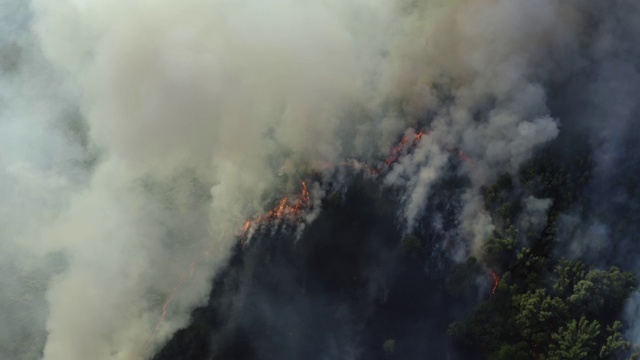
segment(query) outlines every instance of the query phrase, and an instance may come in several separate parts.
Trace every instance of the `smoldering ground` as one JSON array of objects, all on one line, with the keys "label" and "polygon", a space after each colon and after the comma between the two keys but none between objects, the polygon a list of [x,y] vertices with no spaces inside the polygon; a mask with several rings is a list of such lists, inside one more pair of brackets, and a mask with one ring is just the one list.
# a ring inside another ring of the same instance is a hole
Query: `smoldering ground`
[{"label": "smoldering ground", "polygon": [[[267,4],[256,1],[82,1],[4,0],[2,6],[1,64],[0,164],[3,283],[0,302],[6,320],[0,335],[0,355],[7,358],[84,359],[134,359],[151,355],[176,330],[188,324],[190,311],[207,302],[212,278],[231,256],[243,221],[261,213],[280,195],[292,191],[305,171],[351,159],[371,164],[384,158],[408,128],[431,133],[402,155],[381,181],[396,192],[397,227],[385,242],[419,231],[437,251],[420,266],[432,270],[479,253],[496,224],[482,205],[481,189],[506,172],[513,174],[551,141],[558,144],[551,155],[573,160],[576,137],[584,138],[595,165],[585,201],[567,210],[560,255],[606,259],[631,269],[637,269],[634,214],[637,207],[634,169],[638,161],[635,146],[639,6],[633,1],[398,1],[277,1]],[[464,153],[472,162],[456,166],[459,203],[432,200],[441,180],[449,178],[457,153]],[[362,324],[348,312],[335,324],[346,338],[357,338]],[[226,326],[231,333],[258,319],[280,327],[269,309]],[[320,295],[301,299],[300,308],[332,309],[335,303]],[[278,273],[255,281],[294,283],[299,280]],[[304,230],[300,243],[314,234],[325,230],[312,224]],[[285,357],[307,351],[294,345],[280,350]],[[522,226],[541,221],[541,213],[532,210]],[[630,305],[629,321],[638,319],[637,307]],[[348,354],[366,350],[334,345]],[[268,339],[253,350],[258,352],[271,347]],[[455,221],[436,214],[453,210]],[[280,306],[265,290],[266,303]],[[267,261],[253,254],[246,263]],[[544,194],[530,194],[540,201],[545,202]],[[171,295],[181,283],[179,297]]]}]

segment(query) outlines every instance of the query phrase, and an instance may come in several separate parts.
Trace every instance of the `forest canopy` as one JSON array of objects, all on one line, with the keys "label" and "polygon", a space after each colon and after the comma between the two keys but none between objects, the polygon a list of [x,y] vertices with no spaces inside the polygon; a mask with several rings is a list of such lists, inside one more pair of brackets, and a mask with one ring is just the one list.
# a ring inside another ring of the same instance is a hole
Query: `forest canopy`
[{"label": "forest canopy", "polygon": [[[483,192],[485,204],[499,224],[483,249],[481,262],[501,275],[491,297],[480,303],[466,319],[452,323],[448,331],[455,341],[470,354],[493,360],[522,359],[603,359],[638,358],[638,353],[633,351],[632,343],[624,337],[624,325],[621,315],[625,302],[638,285],[635,274],[616,267],[602,268],[589,266],[580,260],[570,260],[555,257],[554,249],[558,242],[557,236],[558,214],[585,200],[580,194],[589,177],[590,163],[586,159],[578,162],[573,169],[567,169],[561,164],[547,157],[544,151],[520,170],[516,177],[505,174]],[[523,209],[517,206],[526,193],[552,198],[553,203],[547,211],[547,224],[540,234],[533,232],[520,234],[524,228],[515,226]],[[454,294],[461,292],[459,284],[469,283],[473,277],[485,271],[475,257],[452,268],[448,278],[449,291]]]}]

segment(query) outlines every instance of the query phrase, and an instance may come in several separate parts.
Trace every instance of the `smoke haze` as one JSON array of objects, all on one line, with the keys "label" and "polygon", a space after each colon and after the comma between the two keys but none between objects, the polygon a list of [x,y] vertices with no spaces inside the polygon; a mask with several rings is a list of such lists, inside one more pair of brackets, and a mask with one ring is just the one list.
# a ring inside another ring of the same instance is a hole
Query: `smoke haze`
[{"label": "smoke haze", "polygon": [[[570,152],[574,145],[565,139],[584,135],[593,149],[595,168],[589,187],[590,200],[561,216],[559,256],[593,259],[601,256],[638,271],[637,222],[619,220],[613,214],[637,212],[638,198],[623,179],[638,175],[636,140],[640,6],[633,1],[475,0],[442,1],[324,0],[313,1],[143,0],[0,0],[0,54],[0,264],[1,358],[14,359],[87,360],[149,358],[178,329],[187,325],[192,310],[207,303],[214,275],[228,262],[245,220],[264,213],[282,195],[297,192],[301,179],[311,171],[323,172],[323,179],[347,185],[349,173],[336,168],[343,162],[380,164],[404,135],[410,142],[380,176],[384,185],[398,194],[398,234],[409,234],[426,223],[440,230],[434,255],[460,261],[478,253],[496,226],[482,202],[481,189],[505,173],[515,174],[541,147],[553,141],[566,144],[559,153]],[[469,180],[456,191],[456,226],[445,226],[425,217],[443,184],[458,175]],[[518,226],[533,231],[544,229],[551,200],[529,195],[522,205],[525,210]],[[318,214],[327,182],[312,183],[313,214],[302,223],[307,226]],[[639,319],[637,300],[626,310],[633,325]],[[312,306],[315,300],[301,300],[301,308]],[[356,330],[345,326],[346,337]],[[634,326],[629,331],[640,342]]]}]

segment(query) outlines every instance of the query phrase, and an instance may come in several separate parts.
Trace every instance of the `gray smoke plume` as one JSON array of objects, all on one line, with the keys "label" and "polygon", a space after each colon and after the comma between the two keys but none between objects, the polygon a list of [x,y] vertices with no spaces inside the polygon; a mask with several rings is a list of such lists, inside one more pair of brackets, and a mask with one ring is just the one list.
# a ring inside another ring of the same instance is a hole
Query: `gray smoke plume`
[{"label": "gray smoke plume", "polygon": [[[206,300],[213,274],[225,261],[245,219],[261,213],[279,194],[293,191],[302,170],[372,149],[346,149],[346,133],[365,123],[380,101],[371,89],[382,54],[380,46],[384,32],[375,27],[386,22],[386,5],[336,1],[305,4],[286,0],[265,4],[255,1],[120,2],[121,1],[32,1],[30,11],[26,2],[11,2],[26,11],[24,23],[16,24],[30,44],[7,40],[9,56],[24,50],[23,59],[12,61],[23,67],[40,58],[34,69],[58,80],[52,85],[32,71],[14,74],[15,82],[36,94],[6,83],[6,103],[24,108],[26,121],[15,118],[20,114],[3,114],[14,138],[21,139],[14,148],[3,145],[3,182],[13,182],[2,210],[8,213],[27,207],[38,207],[38,211],[24,210],[20,224],[7,215],[2,221],[19,229],[20,234],[4,233],[2,241],[14,263],[7,273],[16,276],[30,270],[2,290],[8,294],[4,313],[19,305],[13,297],[29,288],[36,309],[10,319],[17,326],[4,329],[2,356],[53,359],[140,359],[149,355],[174,331],[185,324],[192,309]],[[70,121],[74,139],[62,139],[58,128]],[[93,150],[93,161],[72,161],[76,149],[80,157]],[[39,109],[33,100],[47,99],[47,91],[55,94]],[[59,119],[69,107],[76,120]],[[56,157],[43,164],[36,160],[43,155]],[[42,52],[44,56],[32,55],[26,51]],[[63,97],[68,86],[69,102]],[[317,197],[323,192],[314,185]]]},{"label": "gray smoke plume", "polygon": [[[479,190],[503,173],[514,173],[543,145],[563,132],[583,128],[592,135],[599,175],[593,185],[598,194],[615,194],[622,204],[630,203],[609,175],[623,163],[621,143],[632,143],[636,115],[638,7],[633,1],[476,0],[403,2],[348,0],[300,1],[214,0],[157,1],[91,0],[3,0],[0,27],[0,195],[0,231],[2,282],[0,304],[6,325],[0,331],[0,357],[49,360],[136,359],[147,357],[177,329],[186,324],[191,310],[206,301],[212,276],[227,259],[243,221],[264,211],[282,194],[294,191],[305,169],[317,169],[349,159],[365,163],[385,157],[403,134],[414,139],[417,131],[428,132],[390,166],[383,181],[401,192],[403,229],[409,234],[420,220],[436,182],[454,170],[472,179],[462,198],[458,243],[451,255],[458,261],[479,252],[495,225],[484,208]],[[592,108],[581,121],[556,117],[549,109],[549,87],[573,76],[584,80]],[[526,226],[536,229],[545,222],[546,200],[528,198]],[[590,231],[598,213],[577,218],[576,232],[610,235],[608,231]],[[314,184],[315,204],[324,191]]]}]

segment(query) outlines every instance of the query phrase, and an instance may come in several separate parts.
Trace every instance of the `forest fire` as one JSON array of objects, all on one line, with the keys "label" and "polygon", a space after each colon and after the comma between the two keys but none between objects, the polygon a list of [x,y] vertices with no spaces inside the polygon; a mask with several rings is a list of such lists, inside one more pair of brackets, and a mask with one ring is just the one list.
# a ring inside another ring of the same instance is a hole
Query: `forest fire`
[{"label": "forest fire", "polygon": [[187,279],[192,276],[195,270],[195,263],[191,262],[188,276],[186,272],[182,274],[178,283],[172,290],[169,296],[162,306],[161,315],[157,321],[151,336],[146,345],[145,348],[148,349],[156,337],[162,323],[166,318],[168,312],[167,308],[172,304],[178,293],[184,285]]},{"label": "forest fire", "polygon": [[[383,173],[390,168],[393,164],[399,160],[399,159],[409,146],[418,144],[417,143],[421,140],[423,136],[428,135],[432,130],[426,132],[418,131],[413,137],[409,136],[404,136],[400,141],[391,151],[390,155],[387,156],[383,162],[377,165],[369,165],[357,160],[353,159],[341,161],[337,166],[342,167],[347,167],[358,171],[362,171],[371,175],[377,176]],[[317,170],[322,171],[330,169],[335,166],[329,163],[325,163]]]},{"label": "forest fire", "polygon": [[[286,194],[279,202],[277,206],[269,210],[264,214],[251,219],[247,219],[238,233],[244,243],[251,232],[261,225],[275,221],[282,220],[293,220],[297,223],[301,222],[299,218],[301,212],[309,206],[311,200],[306,182],[302,181],[302,187],[301,194],[296,197],[292,202]],[[405,135],[395,147],[391,150],[391,154],[385,159],[383,163],[376,166],[370,166],[357,160],[341,161],[338,166],[350,167],[356,170],[364,171],[372,175],[378,175],[389,169],[407,150],[411,146],[415,146],[425,135],[429,135],[432,130],[426,132],[420,131],[416,132],[413,136]],[[325,163],[322,167],[323,171],[332,167],[329,163]],[[468,157],[464,155],[464,159],[468,161]],[[459,154],[464,154],[460,150]]]},{"label": "forest fire", "polygon": [[309,207],[311,200],[307,183],[303,181],[301,183],[301,192],[292,202],[286,194],[278,203],[278,205],[271,209],[265,214],[251,219],[247,219],[244,224],[240,233],[241,236],[245,236],[253,229],[263,224],[279,220],[286,220],[284,219],[294,220],[296,223],[300,221],[299,217],[302,211]]},{"label": "forest fire", "polygon": [[491,271],[490,273],[492,280],[493,283],[491,295],[493,296],[495,293],[499,284],[500,280],[499,276],[495,271]]},{"label": "forest fire", "polygon": [[422,138],[422,137],[431,133],[431,130],[425,133],[421,131],[417,132],[411,140],[409,136],[405,136],[401,139],[400,143],[393,148],[390,155],[385,159],[384,163],[388,168],[399,159],[403,152],[408,146],[409,144],[416,145]]},{"label": "forest fire", "polygon": [[[278,203],[278,205],[268,211],[264,214],[251,219],[247,219],[239,232],[239,236],[245,237],[249,234],[251,230],[270,222],[287,219],[299,222],[298,218],[301,212],[309,206],[311,202],[307,183],[302,180],[301,187],[301,193],[292,202],[286,194]],[[413,137],[409,136],[404,136],[396,146],[392,149],[391,154],[385,159],[384,164],[377,167],[368,166],[356,160],[339,162],[339,166],[346,166],[363,170],[371,174],[376,175],[387,169],[399,159],[408,146],[415,145],[421,140],[423,136],[428,135],[431,131],[425,132],[419,131]],[[330,165],[325,165],[324,168],[330,167]]]},{"label": "forest fire", "polygon": [[[262,215],[252,218],[246,220],[237,235],[243,244],[251,237],[251,233],[259,227],[271,223],[278,221],[291,221],[299,224],[304,211],[310,207],[311,203],[311,199],[308,186],[305,181],[301,181],[301,188],[300,193],[293,197],[286,195],[281,198],[275,206]],[[396,146],[391,151],[391,153],[383,162],[376,166],[371,166],[356,160],[343,161],[338,165],[352,168],[356,170],[361,170],[373,175],[378,175],[386,171],[395,163],[399,160],[402,155],[408,151],[409,147],[417,145],[420,140],[426,135],[430,134],[431,130],[426,132],[418,131],[412,136],[404,136]],[[162,323],[167,317],[168,309],[187,280],[191,276],[186,273],[181,276],[177,285],[173,289],[162,307],[161,314],[157,322],[151,337],[147,345],[148,348],[156,336]],[[496,273],[491,272],[494,282],[492,293],[495,293],[499,279]],[[464,161],[468,161],[469,157],[461,151],[456,151],[457,155]],[[331,164],[324,164],[323,170],[330,168]],[[193,272],[194,263],[192,263],[190,274],[194,273]]]},{"label": "forest fire", "polygon": [[461,162],[467,165],[470,170],[475,170],[476,166],[475,162],[473,161],[471,157],[462,150],[460,148],[452,150]]}]

